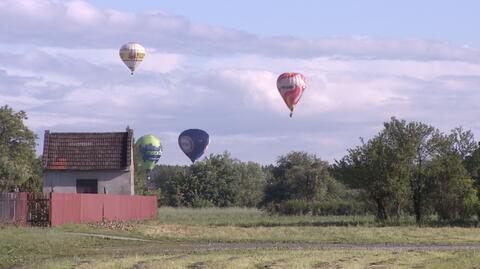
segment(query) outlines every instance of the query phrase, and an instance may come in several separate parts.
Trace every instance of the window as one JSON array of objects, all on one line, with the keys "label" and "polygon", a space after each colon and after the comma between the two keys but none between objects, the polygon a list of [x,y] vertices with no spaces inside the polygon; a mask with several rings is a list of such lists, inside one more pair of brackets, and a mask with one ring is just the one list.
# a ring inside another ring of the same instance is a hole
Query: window
[{"label": "window", "polygon": [[77,179],[76,182],[76,192],[79,193],[98,193],[98,180],[96,179]]}]

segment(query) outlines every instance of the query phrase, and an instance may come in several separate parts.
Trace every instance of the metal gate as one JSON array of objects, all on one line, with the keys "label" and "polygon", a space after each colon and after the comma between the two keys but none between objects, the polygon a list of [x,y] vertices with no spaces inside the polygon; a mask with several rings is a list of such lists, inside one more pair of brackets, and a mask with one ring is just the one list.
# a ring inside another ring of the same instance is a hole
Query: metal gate
[{"label": "metal gate", "polygon": [[27,195],[28,207],[27,222],[32,226],[37,226],[46,227],[50,225],[50,193],[30,193]]}]

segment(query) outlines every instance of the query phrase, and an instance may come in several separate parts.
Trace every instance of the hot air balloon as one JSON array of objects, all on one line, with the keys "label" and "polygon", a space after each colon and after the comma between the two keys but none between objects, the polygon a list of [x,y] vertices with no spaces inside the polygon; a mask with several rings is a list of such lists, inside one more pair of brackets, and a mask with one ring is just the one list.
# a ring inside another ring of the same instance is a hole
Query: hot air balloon
[{"label": "hot air balloon", "polygon": [[149,171],[153,169],[160,158],[162,154],[162,147],[159,139],[153,135],[149,134],[141,137],[136,143],[137,147],[138,147],[141,154],[142,160],[141,165],[145,167]]},{"label": "hot air balloon", "polygon": [[193,163],[199,158],[203,155],[208,146],[209,142],[209,135],[205,131],[198,129],[189,129],[182,132],[179,137],[178,140],[179,145],[182,150],[190,159]]},{"label": "hot air balloon", "polygon": [[134,71],[143,60],[145,55],[145,48],[141,45],[137,43],[133,42],[130,42],[125,44],[120,48],[119,53],[120,57],[127,67],[131,70],[131,74],[133,75]]},{"label": "hot air balloon", "polygon": [[291,112],[290,116],[291,118],[296,105],[300,99],[306,87],[305,77],[299,73],[283,73],[278,77],[277,82],[277,87],[280,94]]}]

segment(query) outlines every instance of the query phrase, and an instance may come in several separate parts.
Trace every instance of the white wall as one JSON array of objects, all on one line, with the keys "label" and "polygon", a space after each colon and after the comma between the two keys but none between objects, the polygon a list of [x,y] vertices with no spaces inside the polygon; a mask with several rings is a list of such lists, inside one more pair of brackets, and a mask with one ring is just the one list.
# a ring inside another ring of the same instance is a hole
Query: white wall
[{"label": "white wall", "polygon": [[76,179],[98,179],[98,193],[104,193],[104,186],[109,194],[127,194],[134,195],[133,180],[130,171],[99,170],[95,171],[56,171],[48,170],[44,171],[43,182],[43,192],[51,192],[53,187],[53,192],[76,193]]}]

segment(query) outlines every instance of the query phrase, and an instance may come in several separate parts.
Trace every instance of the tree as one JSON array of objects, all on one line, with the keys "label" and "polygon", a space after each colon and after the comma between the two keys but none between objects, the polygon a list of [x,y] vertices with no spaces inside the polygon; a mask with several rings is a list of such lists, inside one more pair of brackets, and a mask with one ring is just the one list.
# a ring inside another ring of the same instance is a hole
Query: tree
[{"label": "tree", "polygon": [[255,207],[259,205],[263,197],[263,189],[266,183],[266,175],[261,166],[255,162],[251,162],[243,163],[244,162],[238,164],[238,168],[240,172],[240,180],[238,184],[237,192],[237,198],[235,202],[235,206]]},{"label": "tree", "polygon": [[439,217],[445,220],[454,220],[460,218],[466,219],[472,216],[475,212],[478,202],[477,192],[473,185],[473,181],[467,171],[463,166],[460,158],[455,154],[442,154],[434,158],[427,166],[427,176],[430,180],[429,188],[432,188],[432,203]]},{"label": "tree", "polygon": [[33,160],[32,167],[32,175],[25,181],[20,185],[19,190],[26,192],[31,192],[33,193],[38,192],[42,192],[43,175],[43,171],[42,156],[40,156]]},{"label": "tree", "polygon": [[271,202],[279,202],[294,199],[303,199],[310,201],[321,199],[327,199],[329,194],[328,189],[329,183],[334,180],[330,175],[328,169],[328,163],[319,159],[315,155],[311,155],[305,152],[297,152],[293,151],[284,156],[280,156],[276,164],[271,171],[272,175],[268,181],[264,194],[264,199],[263,204],[267,204]]},{"label": "tree", "polygon": [[436,150],[439,146],[440,140],[440,133],[438,129],[420,122],[412,122],[407,125],[409,144],[413,151],[412,159],[413,171],[414,169],[413,175],[410,179],[412,192],[413,203],[413,207],[417,224],[420,224],[424,222],[425,212],[428,205],[425,204],[427,198],[430,194],[430,190],[426,181],[426,168],[427,162],[433,158]]},{"label": "tree", "polygon": [[453,129],[449,136],[450,141],[451,139],[452,150],[459,156],[461,160],[465,160],[467,156],[471,156],[473,152],[475,152],[479,148],[474,138],[473,133],[469,130],[464,131],[461,126]]},{"label": "tree", "polygon": [[370,199],[376,203],[378,220],[385,220],[395,215],[398,221],[401,212],[409,209],[411,203],[417,224],[424,223],[425,215],[431,210],[435,210],[442,218],[449,219],[470,215],[477,202],[472,182],[461,163],[463,158],[469,163],[472,171],[478,171],[474,156],[476,147],[471,131],[465,131],[460,127],[454,129],[450,135],[444,135],[437,129],[429,125],[419,122],[407,122],[393,117],[375,137],[366,142],[362,141],[362,145],[348,151],[347,155],[335,163],[332,169],[337,178],[352,187],[364,189]]},{"label": "tree", "polygon": [[142,161],[142,156],[140,152],[139,148],[134,142],[133,151],[134,173],[134,188],[135,194],[140,195],[145,194],[147,190],[147,181],[148,179],[147,170],[141,165]]},{"label": "tree", "polygon": [[228,152],[221,155],[216,155],[212,154],[203,161],[198,162],[192,165],[190,174],[182,192],[184,195],[184,202],[191,206],[210,204],[221,207],[226,207],[234,205],[235,203],[238,188],[238,184],[240,180],[240,173],[236,168],[235,164],[237,161],[231,158]]},{"label": "tree", "polygon": [[184,178],[187,178],[188,167],[184,166],[174,165],[157,165],[153,170],[151,175],[153,182],[154,182],[158,192],[160,192],[159,200],[159,204],[173,206],[178,206],[182,205],[182,196],[179,187],[181,182],[184,182]]},{"label": "tree", "polygon": [[478,148],[470,155],[465,157],[465,159],[463,163],[470,175],[475,181],[476,186],[480,189],[480,147],[476,147]]},{"label": "tree", "polygon": [[169,205],[174,206],[188,206],[193,207],[216,206],[222,207],[235,206],[256,206],[261,198],[262,190],[266,180],[265,175],[260,165],[252,162],[244,163],[232,158],[228,152],[221,154],[213,154],[201,161],[197,162],[190,167],[170,166],[171,167],[161,166],[152,175],[163,193],[165,202]]},{"label": "tree", "polygon": [[412,168],[410,164],[412,153],[412,148],[407,135],[407,127],[406,122],[392,118],[390,122],[384,123],[384,129],[378,134],[367,142],[361,139],[362,145],[348,151],[347,155],[335,163],[333,169],[340,180],[351,187],[364,189],[368,197],[376,206],[377,220],[384,221],[394,216],[398,222],[403,207],[406,205],[409,198],[409,179],[412,174]]},{"label": "tree", "polygon": [[27,114],[23,111],[16,112],[7,105],[0,107],[0,191],[9,191],[15,188],[28,185],[27,181],[38,180],[39,176],[35,150],[37,136],[24,124],[24,120],[28,119]]},{"label": "tree", "polygon": [[[431,190],[432,196],[432,204],[440,219],[449,220],[449,221],[461,218],[465,219],[469,218],[475,213],[478,203],[477,191],[474,186],[474,181],[466,168],[462,159],[469,157],[474,147],[467,152],[463,150],[464,154],[459,154],[458,140],[456,139],[455,132],[462,133],[461,127],[453,130],[451,135],[438,135],[434,156],[428,164],[427,170],[427,177],[430,179],[428,188]],[[473,141],[473,136],[468,140]]]}]

